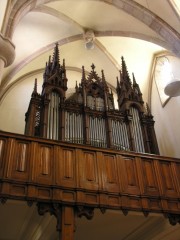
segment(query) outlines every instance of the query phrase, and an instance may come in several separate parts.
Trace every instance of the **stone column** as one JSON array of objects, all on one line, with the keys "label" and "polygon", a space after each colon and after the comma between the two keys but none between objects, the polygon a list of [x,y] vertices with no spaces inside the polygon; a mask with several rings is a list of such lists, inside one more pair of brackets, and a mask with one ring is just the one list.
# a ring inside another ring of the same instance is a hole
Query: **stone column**
[{"label": "stone column", "polygon": [[3,70],[5,65],[4,61],[0,58],[0,87],[1,85],[1,81],[3,73]]},{"label": "stone column", "polygon": [[10,66],[13,62],[15,58],[15,48],[14,44],[10,41],[11,40],[5,37],[0,33],[0,50],[1,48],[0,53],[0,86],[1,88],[2,81],[2,77],[4,68]]}]

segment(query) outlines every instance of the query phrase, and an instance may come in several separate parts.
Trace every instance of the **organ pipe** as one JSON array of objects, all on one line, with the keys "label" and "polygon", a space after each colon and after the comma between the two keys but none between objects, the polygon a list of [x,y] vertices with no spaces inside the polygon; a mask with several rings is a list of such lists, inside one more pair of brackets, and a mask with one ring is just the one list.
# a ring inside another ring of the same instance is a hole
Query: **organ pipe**
[{"label": "organ pipe", "polygon": [[65,118],[66,116],[65,125],[65,141],[76,143],[83,143],[83,125],[82,116],[81,114],[77,114],[73,112],[74,113],[66,111],[65,112]]},{"label": "organ pipe", "polygon": [[51,92],[49,96],[49,100],[48,113],[47,133],[47,138],[51,139],[58,140],[59,126],[59,107],[60,99],[58,93],[54,92]]},{"label": "organ pipe", "polygon": [[142,130],[140,122],[138,110],[137,109],[132,107],[131,109],[130,107],[130,113],[132,116],[131,126],[133,138],[134,138],[135,150],[135,151],[140,152],[144,152],[144,144],[143,139]]}]

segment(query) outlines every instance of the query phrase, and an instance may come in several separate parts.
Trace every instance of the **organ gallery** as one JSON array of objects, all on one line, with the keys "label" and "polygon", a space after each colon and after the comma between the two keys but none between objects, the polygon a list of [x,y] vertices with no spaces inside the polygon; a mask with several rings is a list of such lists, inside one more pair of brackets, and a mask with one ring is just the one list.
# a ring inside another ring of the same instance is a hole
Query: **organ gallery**
[{"label": "organ gallery", "polygon": [[[128,212],[137,212],[143,214],[145,218],[152,213],[163,215],[173,226],[180,222],[179,194],[180,190],[179,159],[160,156],[155,134],[153,117],[148,107],[144,104],[141,92],[134,75],[130,78],[124,58],[122,58],[122,64],[117,81],[116,91],[110,89],[103,70],[98,76],[93,63],[88,74],[83,66],[80,84],[75,83],[73,95],[67,96],[68,77],[66,73],[65,60],[61,65],[60,61],[58,45],[56,44],[53,55],[46,64],[43,78],[44,78],[41,95],[37,91],[37,80],[35,80],[34,87],[26,116],[25,135],[0,131],[0,199],[3,204],[8,199],[27,202],[28,206],[35,205],[40,216],[49,213],[56,217],[56,229],[61,240],[75,240],[76,220],[83,216],[89,220],[93,219],[95,210],[99,210],[104,214],[108,209],[123,213],[127,218]],[[115,94],[117,98],[117,107],[115,107]]]},{"label": "organ gallery", "polygon": [[55,45],[53,56],[46,64],[43,79],[42,94],[37,93],[37,81],[36,79],[34,87],[26,116],[25,134],[32,136],[80,144],[84,144],[97,147],[128,151],[142,152],[159,154],[154,128],[154,121],[148,106],[144,104],[141,91],[137,83],[134,75],[130,78],[123,56],[122,61],[121,69],[117,78],[117,83],[116,90],[118,105],[118,109],[115,108],[115,104],[113,92],[109,87],[103,69],[100,76],[96,73],[94,64],[92,64],[90,73],[86,74],[84,66],[82,68],[82,76],[79,86],[76,82],[74,92],[70,97],[66,97],[68,83],[68,79],[66,75],[65,59],[61,65],[59,54],[58,44]]}]

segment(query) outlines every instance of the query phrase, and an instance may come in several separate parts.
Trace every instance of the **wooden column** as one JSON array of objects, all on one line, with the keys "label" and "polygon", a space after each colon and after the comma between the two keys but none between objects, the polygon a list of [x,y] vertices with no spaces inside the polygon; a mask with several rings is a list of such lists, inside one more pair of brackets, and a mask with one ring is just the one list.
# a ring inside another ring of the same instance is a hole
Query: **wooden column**
[{"label": "wooden column", "polygon": [[131,151],[135,151],[135,147],[134,140],[132,133],[131,123],[132,121],[132,117],[127,114],[126,117],[126,124],[128,136],[129,142],[129,146]]},{"label": "wooden column", "polygon": [[90,144],[89,135],[89,115],[85,112],[87,111],[84,111],[83,116],[83,124],[84,124],[83,128],[84,136],[84,144]]},{"label": "wooden column", "polygon": [[0,89],[1,87],[1,81],[3,73],[4,67],[6,67],[10,66],[13,62],[15,58],[15,48],[14,44],[9,40],[11,39],[4,37],[0,32],[0,51],[1,49],[0,54]]},{"label": "wooden column", "polygon": [[60,115],[59,120],[59,127],[60,125],[58,140],[65,141],[65,113],[64,106],[63,108],[59,108],[59,113],[60,111],[59,117]]},{"label": "wooden column", "polygon": [[107,133],[106,136],[107,134],[107,145],[110,149],[111,148],[113,147],[112,140],[112,128],[111,119],[108,115],[106,118]]},{"label": "wooden column", "polygon": [[43,119],[41,123],[42,124],[41,131],[41,137],[47,138],[47,133],[48,117],[48,109],[50,100],[46,98],[44,99],[43,114],[42,112],[43,116],[42,119]]},{"label": "wooden column", "polygon": [[75,224],[74,210],[73,207],[66,206],[64,207],[63,205],[62,209],[61,218],[61,225],[60,238],[58,239],[63,240],[74,240]]},{"label": "wooden column", "polygon": [[74,240],[75,224],[75,212],[73,207],[71,206],[62,206],[61,204],[55,203],[51,203],[39,202],[37,205],[38,209],[38,213],[41,215],[43,215],[47,212],[51,213],[50,214],[55,216],[57,220],[57,224],[56,228],[59,233],[59,240]]}]

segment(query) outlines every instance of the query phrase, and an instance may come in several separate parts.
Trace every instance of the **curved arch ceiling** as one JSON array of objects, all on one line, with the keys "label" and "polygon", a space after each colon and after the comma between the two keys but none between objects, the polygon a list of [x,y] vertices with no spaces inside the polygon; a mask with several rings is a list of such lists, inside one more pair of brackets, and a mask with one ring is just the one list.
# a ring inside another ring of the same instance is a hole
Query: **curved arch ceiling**
[{"label": "curved arch ceiling", "polygon": [[[5,69],[2,81],[3,90],[1,96],[5,93],[7,89],[23,76],[23,81],[26,81],[24,77],[27,72],[33,73],[38,69],[42,69],[51,54],[55,42],[59,42],[60,48],[60,57],[66,59],[66,64],[69,68],[74,67],[79,69],[83,64],[88,72],[93,61],[96,66],[97,71],[100,75],[101,68],[105,70],[106,79],[111,85],[115,86],[116,82],[116,77],[121,64],[121,56],[124,56],[130,74],[134,72],[137,82],[139,83],[145,98],[147,101],[151,66],[154,53],[167,49],[178,53],[177,49],[180,50],[178,19],[168,1],[160,0],[156,4],[151,1],[139,0],[134,1],[126,0],[114,0],[98,1],[84,0],[75,1],[63,0],[65,1],[33,0],[23,0],[21,1],[14,1],[14,6],[11,12],[11,17],[8,22],[7,27],[4,31],[12,40],[16,47],[16,58],[13,64]],[[85,49],[83,34],[87,29],[92,29],[95,34],[95,48],[92,50]],[[157,6],[163,2],[162,6],[165,11],[158,11]],[[169,24],[165,22],[169,17],[172,14]],[[36,76],[32,74],[33,81]]]}]

